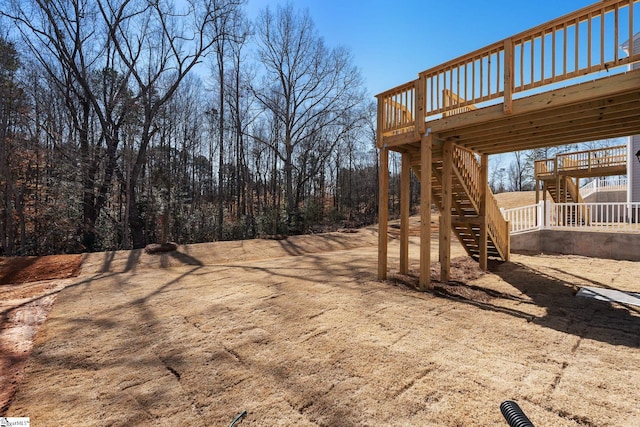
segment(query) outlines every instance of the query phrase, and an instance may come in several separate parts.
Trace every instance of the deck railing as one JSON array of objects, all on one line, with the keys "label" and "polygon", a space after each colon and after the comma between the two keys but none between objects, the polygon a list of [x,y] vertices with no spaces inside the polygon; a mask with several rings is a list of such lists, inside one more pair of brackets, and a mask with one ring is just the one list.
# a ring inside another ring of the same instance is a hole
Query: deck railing
[{"label": "deck railing", "polygon": [[[456,108],[473,105],[503,96],[504,84],[504,70],[505,64],[504,43],[500,42],[423,72],[418,75],[424,83],[426,107],[426,117],[437,114]],[[459,103],[448,103],[447,99],[449,92],[458,95]]]},{"label": "deck railing", "polygon": [[459,146],[456,146],[452,152],[453,158],[453,162],[459,174],[463,175],[461,180],[465,186],[465,190],[470,200],[474,205],[477,211],[479,211],[481,194],[481,171],[476,156],[472,151]]},{"label": "deck railing", "polygon": [[621,202],[607,203],[554,203],[550,201],[541,201],[537,204],[509,209],[500,209],[504,217],[509,223],[511,235],[530,231],[546,229],[578,229],[582,231],[605,231],[628,232],[640,232],[640,203],[636,202],[630,203]]},{"label": "deck railing", "polygon": [[547,159],[539,160],[534,161],[534,175],[536,179],[544,177],[550,177],[554,176],[557,168],[557,162],[555,157],[551,159]]},{"label": "deck railing", "polygon": [[608,147],[595,149],[563,154],[551,159],[536,160],[534,163],[534,173],[536,179],[556,176],[556,174],[564,174],[571,175],[571,172],[593,172],[600,168],[606,168],[626,166],[627,160],[627,145],[619,145],[621,146]]},{"label": "deck railing", "polygon": [[386,92],[378,96],[378,123],[379,131],[385,136],[413,131],[415,123],[416,93],[415,82],[410,82]]},{"label": "deck railing", "polygon": [[558,172],[569,171],[592,171],[599,168],[606,168],[620,166],[626,166],[627,160],[627,145],[619,146],[569,153],[558,155]]},{"label": "deck railing", "polygon": [[585,198],[592,194],[603,191],[626,191],[627,189],[628,182],[627,178],[617,178],[613,179],[609,178],[597,178],[586,184],[580,188],[580,193],[583,198]]},{"label": "deck railing", "polygon": [[[425,119],[438,117],[465,111],[463,107],[493,102],[498,103],[502,101],[505,111],[511,111],[511,105],[514,95],[574,78],[612,69],[640,61],[640,50],[634,46],[634,36],[640,32],[640,0],[602,0],[592,5],[514,36],[420,73],[418,79],[378,95],[379,113],[384,114],[381,133],[419,131]],[[452,93],[457,95],[457,102],[447,102]],[[411,112],[410,118],[403,116],[404,112]]]},{"label": "deck railing", "polygon": [[580,229],[584,231],[640,231],[640,203],[629,203],[622,202],[618,203],[551,203],[547,205],[544,228],[548,229],[567,228],[567,227]]},{"label": "deck railing", "polygon": [[495,198],[491,192],[487,183],[484,183],[485,189],[481,188],[482,183],[480,166],[476,157],[472,151],[462,147],[456,146],[452,154],[457,173],[463,175],[460,180],[469,199],[474,206],[476,212],[480,212],[481,202],[481,197],[488,192],[486,200],[486,210],[488,229],[496,248],[501,254],[503,258],[508,260],[509,256],[509,224],[505,221]]},{"label": "deck railing", "polygon": [[542,220],[544,213],[544,202],[542,200],[537,204],[507,209],[501,208],[500,210],[504,218],[509,222],[510,228],[510,233],[514,234],[537,230],[541,229]]}]

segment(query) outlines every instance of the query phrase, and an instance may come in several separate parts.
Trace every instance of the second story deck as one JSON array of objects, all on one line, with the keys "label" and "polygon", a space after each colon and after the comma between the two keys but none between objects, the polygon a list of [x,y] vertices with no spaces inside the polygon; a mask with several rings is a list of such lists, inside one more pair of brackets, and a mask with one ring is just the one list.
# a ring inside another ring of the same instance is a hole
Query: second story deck
[{"label": "second story deck", "polygon": [[640,0],[603,0],[585,8],[420,73],[416,79],[378,95],[378,146],[418,156],[422,136],[431,132],[435,142],[433,153],[437,158],[442,142],[450,141],[481,154],[493,154],[640,134],[640,67],[633,65],[640,62]]},{"label": "second story deck", "polygon": [[600,177],[616,175],[625,175],[627,172],[627,145],[621,145],[619,146],[602,148],[562,154],[559,155],[554,158],[539,160],[535,161],[534,169],[535,179],[541,180],[554,179],[560,175],[577,178],[588,177]]}]

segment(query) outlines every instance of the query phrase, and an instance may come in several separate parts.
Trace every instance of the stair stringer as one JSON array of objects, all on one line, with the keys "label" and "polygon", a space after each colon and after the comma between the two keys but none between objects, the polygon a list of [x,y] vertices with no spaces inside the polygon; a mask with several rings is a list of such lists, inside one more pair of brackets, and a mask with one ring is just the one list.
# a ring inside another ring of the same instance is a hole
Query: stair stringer
[{"label": "stair stringer", "polygon": [[[474,163],[477,170],[471,171],[465,170],[465,161],[455,161],[455,155],[452,170],[452,187],[459,190],[452,191],[452,213],[456,220],[452,222],[450,227],[470,257],[479,257],[480,239],[480,222],[479,213],[480,209],[479,190],[473,188],[472,178],[479,175],[479,165],[473,154],[474,158]],[[508,225],[500,212],[495,198],[487,185],[488,196],[487,201],[487,208],[488,224],[487,237],[488,255],[505,260],[509,260],[509,242]],[[432,163],[431,173],[432,187],[432,198],[442,215],[442,208],[442,159]],[[413,166],[412,171],[420,179],[421,170],[419,166]],[[454,150],[465,150],[460,147],[455,147]],[[466,202],[467,210],[460,202]],[[462,154],[468,157],[468,152]],[[500,239],[500,229],[503,233]]]},{"label": "stair stringer", "polygon": [[[488,245],[494,247],[497,253],[498,257],[504,260],[509,260],[510,247],[509,242],[509,227],[508,223],[504,218],[500,210],[496,200],[487,182],[481,183],[480,174],[480,165],[475,155],[472,151],[458,146],[454,146],[453,153],[453,171],[464,188],[477,215],[479,216],[481,191],[479,185],[484,185],[486,194],[487,235]],[[467,165],[475,170],[470,171],[465,165]],[[478,243],[479,241],[479,226],[478,228]],[[465,157],[469,160],[463,161]]]}]

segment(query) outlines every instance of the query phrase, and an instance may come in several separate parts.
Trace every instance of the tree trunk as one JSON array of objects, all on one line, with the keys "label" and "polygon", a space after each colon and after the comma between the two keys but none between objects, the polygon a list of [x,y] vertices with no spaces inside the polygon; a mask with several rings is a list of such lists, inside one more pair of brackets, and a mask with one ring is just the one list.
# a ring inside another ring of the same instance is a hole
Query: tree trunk
[{"label": "tree trunk", "polygon": [[296,196],[293,190],[293,166],[292,161],[293,149],[293,145],[286,143],[286,153],[284,169],[285,173],[285,186],[286,192],[287,214],[287,220],[290,221],[295,213],[296,209]]},{"label": "tree trunk", "polygon": [[129,206],[128,219],[131,235],[133,247],[135,249],[144,247],[146,244],[144,233],[145,224],[140,215],[137,194],[137,185],[146,160],[146,152],[149,144],[155,132],[151,130],[152,114],[147,110],[145,122],[143,126],[142,135],[140,146],[136,159],[131,172],[129,183]]},{"label": "tree trunk", "polygon": [[224,86],[225,82],[224,73],[224,41],[223,39],[217,50],[218,58],[219,84],[220,82],[219,95],[219,118],[218,122],[219,150],[218,190],[219,199],[217,225],[217,240],[223,240],[224,203],[225,199],[224,182],[224,118],[225,120],[224,113]]},{"label": "tree trunk", "polygon": [[89,144],[89,124],[90,104],[83,101],[81,122],[77,123],[79,135],[79,144],[81,152],[82,168],[82,185],[83,189],[82,200],[82,221],[81,240],[84,250],[90,252],[94,250],[97,238],[95,228],[97,217],[94,183],[97,166],[97,162],[91,160],[91,156]]},{"label": "tree trunk", "polygon": [[130,199],[129,201],[128,220],[133,248],[141,248],[145,246],[144,231],[144,223],[139,214],[136,187],[137,179],[131,178],[129,185],[129,189],[128,191]]}]

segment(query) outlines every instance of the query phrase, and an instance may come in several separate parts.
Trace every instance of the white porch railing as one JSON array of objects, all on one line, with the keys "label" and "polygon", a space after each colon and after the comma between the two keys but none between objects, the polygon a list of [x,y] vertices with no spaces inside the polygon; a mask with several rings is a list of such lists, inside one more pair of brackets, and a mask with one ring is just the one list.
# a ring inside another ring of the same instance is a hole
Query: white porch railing
[{"label": "white porch railing", "polygon": [[598,178],[581,187],[580,192],[582,198],[586,198],[590,195],[600,191],[625,191],[627,188],[627,178],[617,178],[613,179],[607,178]]},{"label": "white porch railing", "polygon": [[543,229],[578,229],[582,231],[605,231],[628,232],[640,232],[640,202],[628,203],[557,203],[541,201],[537,204],[511,209],[500,209],[510,225],[510,233],[514,234]]},{"label": "white porch railing", "polygon": [[541,201],[537,204],[508,209],[501,208],[501,211],[506,221],[508,221],[510,228],[510,234],[514,234],[537,230],[541,229],[543,223],[544,213],[544,201]]}]

